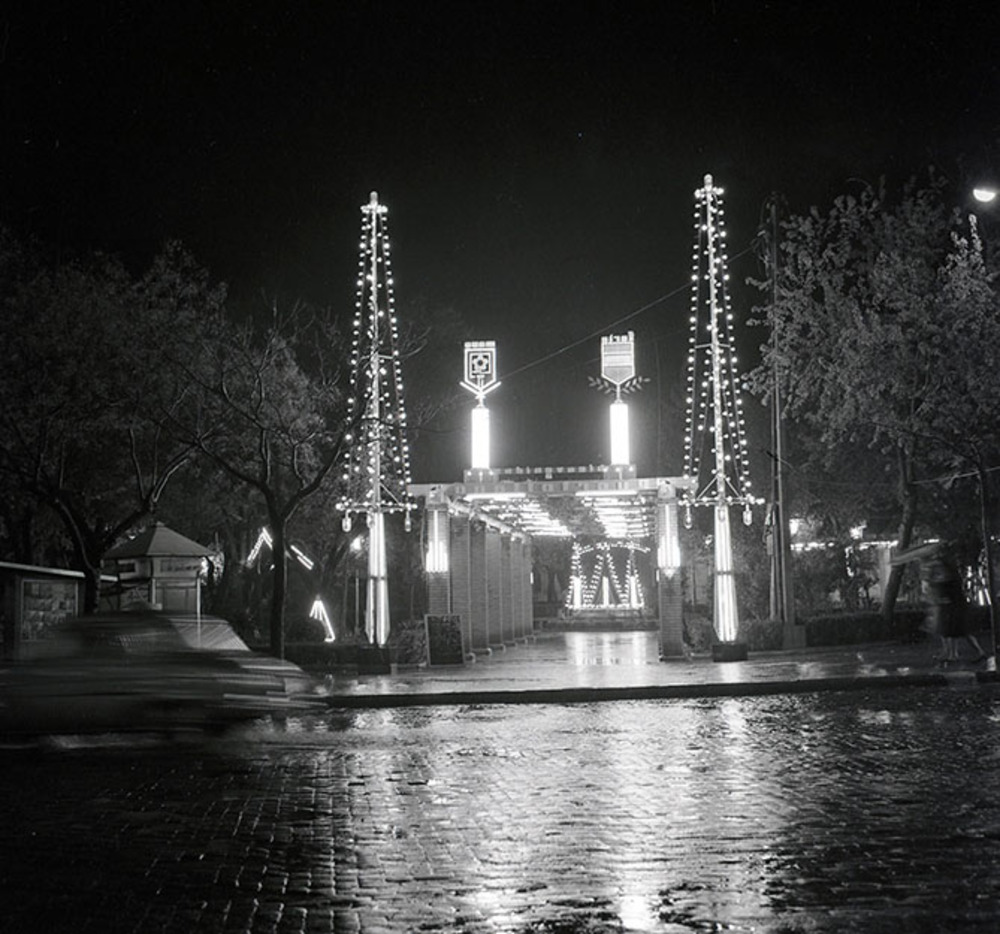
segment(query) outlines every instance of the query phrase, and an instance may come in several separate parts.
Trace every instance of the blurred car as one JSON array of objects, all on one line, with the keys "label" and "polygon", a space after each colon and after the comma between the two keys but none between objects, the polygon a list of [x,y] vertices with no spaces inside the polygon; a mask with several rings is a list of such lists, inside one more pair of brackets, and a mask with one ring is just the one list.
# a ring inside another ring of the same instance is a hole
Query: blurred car
[{"label": "blurred car", "polygon": [[226,621],[216,617],[182,616],[149,610],[97,614],[68,620],[57,629],[55,637],[39,644],[33,658],[14,663],[0,672],[0,735],[66,734],[133,731],[222,730],[231,724],[268,716],[283,715],[309,706],[316,698],[316,682],[295,664],[252,652]]}]

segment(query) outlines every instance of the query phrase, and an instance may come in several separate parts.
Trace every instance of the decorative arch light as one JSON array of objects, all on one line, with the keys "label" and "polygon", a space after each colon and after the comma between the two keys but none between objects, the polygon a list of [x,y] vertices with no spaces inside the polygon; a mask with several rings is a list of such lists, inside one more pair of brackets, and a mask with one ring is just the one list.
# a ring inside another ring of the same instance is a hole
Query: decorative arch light
[{"label": "decorative arch light", "polygon": [[603,541],[592,544],[573,543],[570,584],[566,600],[568,609],[618,609],[639,610],[645,607],[645,595],[636,561],[636,553],[648,554],[650,549],[639,542],[631,540],[620,540],[615,542]]},{"label": "decorative arch light", "polygon": [[[325,632],[325,642],[335,642],[335,632],[326,607],[321,597],[317,594],[309,613],[309,617],[318,620],[323,625]],[[259,561],[265,548],[269,550],[273,549],[273,539],[267,527],[262,527],[253,546],[244,563],[247,568],[251,567]],[[288,548],[290,553],[304,569],[311,571],[315,565],[313,560],[298,546],[291,544]]]}]

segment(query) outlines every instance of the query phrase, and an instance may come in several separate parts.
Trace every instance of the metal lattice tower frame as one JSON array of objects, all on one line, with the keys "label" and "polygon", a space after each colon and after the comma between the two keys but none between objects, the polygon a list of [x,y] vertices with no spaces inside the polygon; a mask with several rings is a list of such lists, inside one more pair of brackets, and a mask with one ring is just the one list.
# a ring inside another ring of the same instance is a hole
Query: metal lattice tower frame
[{"label": "metal lattice tower frame", "polygon": [[[715,589],[714,618],[716,634],[721,642],[733,642],[737,638],[739,623],[733,572],[729,507],[741,504],[747,524],[752,520],[751,505],[756,502],[751,493],[748,459],[728,282],[725,219],[721,188],[715,186],[711,175],[704,176],[704,187],[696,191],[695,225],[687,383],[684,477],[692,484],[682,497],[689,525],[691,506],[710,506],[714,509]],[[703,463],[706,447],[712,456],[710,463]]]},{"label": "metal lattice tower frame", "polygon": [[408,491],[411,480],[397,318],[394,305],[392,269],[386,222],[387,208],[379,202],[377,193],[372,191],[369,203],[360,208],[363,216],[351,361],[351,392],[348,402],[349,424],[359,424],[356,436],[348,437],[348,452],[343,479],[345,492],[338,505],[344,513],[344,531],[350,531],[354,515],[365,514],[368,531],[368,573],[365,624],[369,641],[383,646],[388,638],[390,621],[386,561],[385,514],[404,511],[408,529],[411,510],[416,507]]}]

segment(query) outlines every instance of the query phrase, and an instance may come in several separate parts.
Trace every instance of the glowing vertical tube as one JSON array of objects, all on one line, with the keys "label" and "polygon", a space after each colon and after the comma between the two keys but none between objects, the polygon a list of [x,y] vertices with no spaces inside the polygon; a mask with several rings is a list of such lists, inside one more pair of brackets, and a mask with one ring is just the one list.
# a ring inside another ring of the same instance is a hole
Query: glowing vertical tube
[{"label": "glowing vertical tube", "polygon": [[715,193],[711,175],[705,175],[706,223],[712,370],[713,416],[713,439],[716,465],[715,472],[716,497],[714,531],[715,555],[715,592],[714,621],[716,634],[721,642],[735,642],[738,631],[738,616],[732,558],[731,531],[729,521],[729,508],[726,497],[727,485],[725,461],[725,429],[723,416],[721,350],[719,330],[720,308],[718,298],[719,261],[716,256],[715,211],[713,197]]},{"label": "glowing vertical tube", "polygon": [[661,502],[658,506],[659,514],[658,529],[659,533],[657,553],[658,567],[670,574],[675,573],[680,566],[680,549],[677,518],[677,506]]},{"label": "glowing vertical tube", "polygon": [[428,534],[428,547],[426,569],[429,573],[446,573],[449,569],[449,562],[448,541],[449,531],[446,513],[440,509],[428,510],[429,523]]},{"label": "glowing vertical tube", "polygon": [[732,560],[731,532],[728,505],[716,505],[714,526],[715,576],[714,590],[715,596],[715,629],[720,642],[736,642],[739,627],[735,583]]},{"label": "glowing vertical tube", "polygon": [[371,644],[383,646],[389,637],[389,603],[388,599],[386,550],[384,516],[382,512],[369,513],[369,537],[368,570],[366,618],[366,631]]},{"label": "glowing vertical tube", "polygon": [[471,418],[471,439],[472,443],[471,458],[471,468],[478,470],[489,470],[491,454],[490,433],[490,416],[489,409],[481,401],[472,409]]},{"label": "glowing vertical tube", "polygon": [[610,406],[611,466],[626,466],[631,463],[630,450],[629,419],[628,405],[620,399],[616,399]]}]

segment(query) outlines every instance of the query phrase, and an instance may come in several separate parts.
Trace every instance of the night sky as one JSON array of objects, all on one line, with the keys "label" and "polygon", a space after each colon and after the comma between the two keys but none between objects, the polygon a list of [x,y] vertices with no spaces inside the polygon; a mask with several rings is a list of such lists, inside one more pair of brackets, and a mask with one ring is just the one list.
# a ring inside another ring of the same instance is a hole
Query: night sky
[{"label": "night sky", "polygon": [[[882,4],[725,2],[598,3],[241,3],[35,2],[0,12],[0,115],[2,119],[0,221],[66,249],[109,249],[139,270],[165,238],[180,238],[238,300],[265,290],[351,312],[362,206],[373,188],[388,206],[399,314],[451,308],[469,323],[474,338],[498,340],[502,387],[494,396],[497,464],[586,464],[606,461],[606,399],[587,387],[586,376],[598,374],[599,335],[635,330],[640,372],[654,380],[634,402],[641,430],[635,446],[641,473],[679,474],[681,457],[653,403],[680,392],[688,306],[693,194],[707,171],[725,188],[737,316],[746,317],[755,296],[741,284],[759,271],[751,246],[768,193],[780,192],[793,212],[826,205],[834,194],[884,174],[894,184],[934,163],[959,185],[1000,166],[1000,8],[995,2]],[[416,480],[457,479],[466,456],[465,409],[442,432],[415,438]],[[746,332],[743,357],[749,364],[763,335]],[[453,349],[456,384],[461,377],[461,336]]]}]

